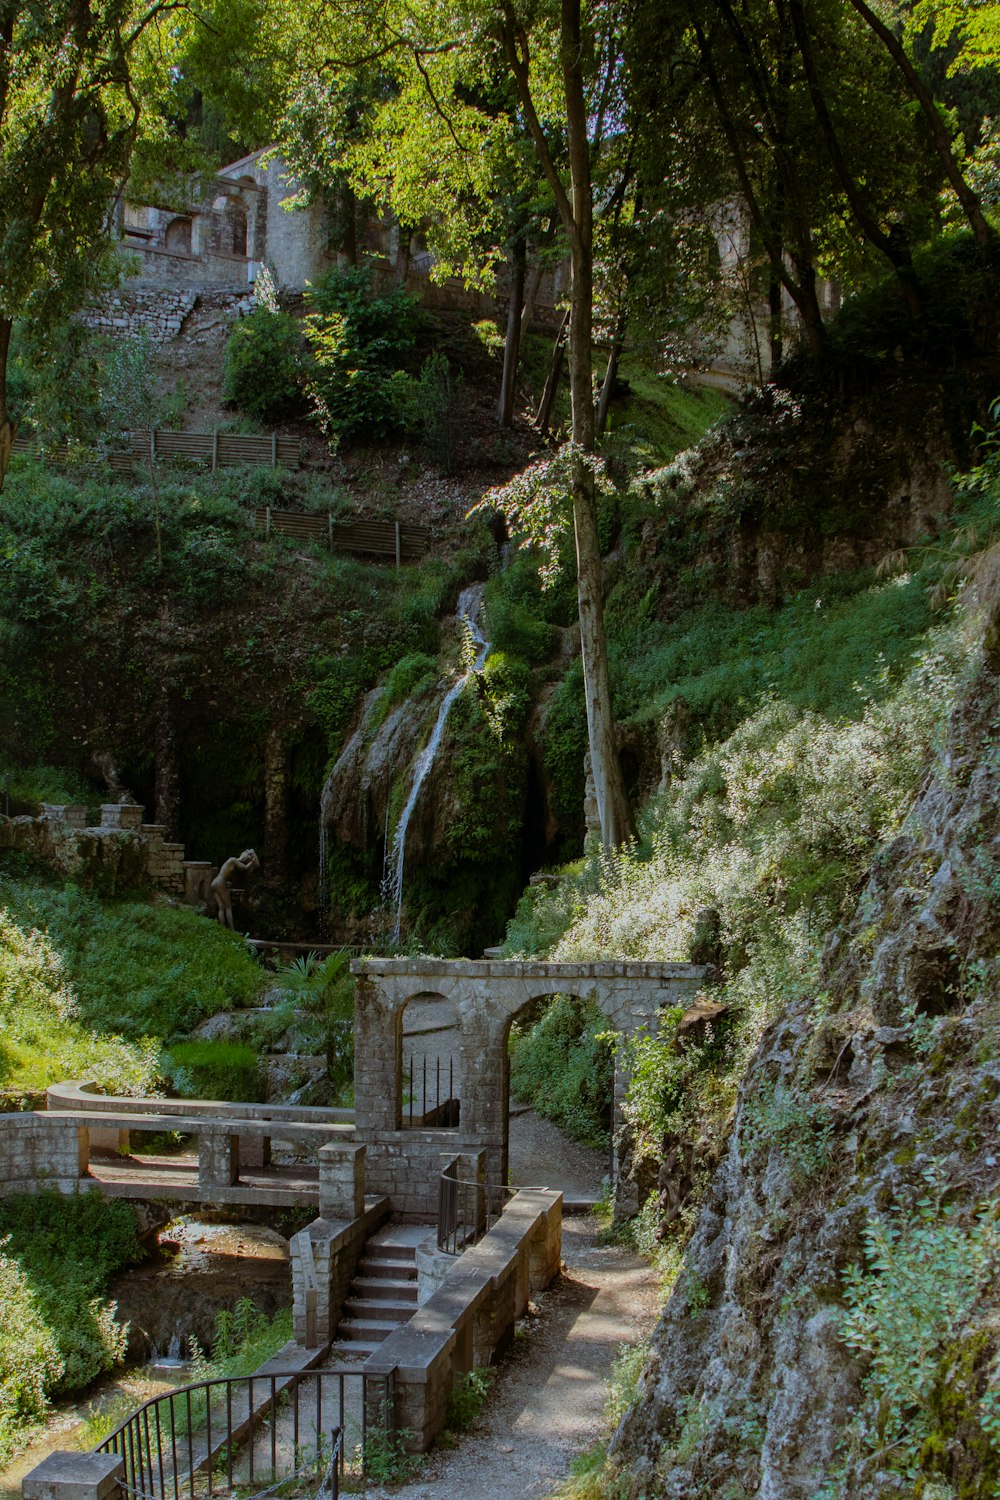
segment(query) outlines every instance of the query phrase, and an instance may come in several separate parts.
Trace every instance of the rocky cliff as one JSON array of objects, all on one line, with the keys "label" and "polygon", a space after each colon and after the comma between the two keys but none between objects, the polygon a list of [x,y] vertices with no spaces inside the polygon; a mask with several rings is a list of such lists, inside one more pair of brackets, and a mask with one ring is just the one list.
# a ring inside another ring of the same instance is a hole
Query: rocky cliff
[{"label": "rocky cliff", "polygon": [[1000,931],[1000,712],[994,622],[988,624],[986,657],[951,719],[947,737],[898,836],[877,854],[851,920],[827,942],[820,986],[770,1027],[744,1079],[731,1131],[657,1333],[635,1405],[614,1436],[610,1451],[630,1494],[735,1500],[816,1500],[841,1496],[985,1497],[995,1495],[1000,1468],[1000,1286],[1000,1245],[995,1206],[1000,1177],[999,939]]}]

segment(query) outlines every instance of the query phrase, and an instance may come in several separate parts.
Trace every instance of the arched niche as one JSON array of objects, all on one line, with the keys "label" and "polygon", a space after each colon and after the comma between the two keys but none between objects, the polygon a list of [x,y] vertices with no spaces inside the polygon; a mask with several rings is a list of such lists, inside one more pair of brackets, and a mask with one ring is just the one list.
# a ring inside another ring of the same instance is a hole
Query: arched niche
[{"label": "arched niche", "polygon": [[192,254],[192,222],[190,218],[179,216],[170,221],[166,227],[164,238],[165,249],[175,253]]}]

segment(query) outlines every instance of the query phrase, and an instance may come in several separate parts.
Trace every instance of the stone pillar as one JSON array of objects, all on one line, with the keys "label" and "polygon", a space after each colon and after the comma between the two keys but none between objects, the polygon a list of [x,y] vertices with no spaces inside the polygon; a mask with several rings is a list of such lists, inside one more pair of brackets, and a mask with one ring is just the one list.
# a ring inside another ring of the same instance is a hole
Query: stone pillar
[{"label": "stone pillar", "polygon": [[166,690],[161,693],[157,710],[154,737],[155,792],[154,797],[154,819],[165,826],[169,835],[175,839],[178,831],[181,800],[181,779],[176,730]]},{"label": "stone pillar", "polygon": [[288,810],[287,806],[288,768],[288,753],[281,726],[274,723],[268,731],[265,743],[264,776],[265,809],[264,820],[264,861],[266,877],[270,884],[286,885],[288,877]]},{"label": "stone pillar", "polygon": [[141,831],[144,808],[140,805],[133,803],[110,803],[101,805],[101,828]]},{"label": "stone pillar", "polygon": [[357,976],[355,1014],[355,1120],[359,1138],[365,1138],[372,1132],[397,1130],[401,1128],[401,1096],[402,1037],[401,1012],[382,1003],[378,983],[363,974]]},{"label": "stone pillar", "polygon": [[365,1209],[365,1145],[332,1142],[319,1148],[319,1214],[320,1218],[352,1220],[360,1216]]},{"label": "stone pillar", "polygon": [[509,1084],[509,1061],[507,1051],[508,1018],[503,1014],[477,1007],[460,1012],[460,1045],[462,1092],[461,1113],[461,1133],[464,1140],[474,1142],[486,1151],[486,1182],[496,1184],[506,1181],[507,1163],[506,1121]]},{"label": "stone pillar", "polygon": [[210,1199],[215,1193],[235,1186],[239,1180],[240,1163],[239,1134],[204,1129],[199,1135],[198,1170],[199,1189]]},{"label": "stone pillar", "polygon": [[51,1453],[23,1478],[21,1488],[23,1500],[119,1500],[125,1480],[124,1459],[118,1455],[99,1453],[65,1452],[56,1451]]}]

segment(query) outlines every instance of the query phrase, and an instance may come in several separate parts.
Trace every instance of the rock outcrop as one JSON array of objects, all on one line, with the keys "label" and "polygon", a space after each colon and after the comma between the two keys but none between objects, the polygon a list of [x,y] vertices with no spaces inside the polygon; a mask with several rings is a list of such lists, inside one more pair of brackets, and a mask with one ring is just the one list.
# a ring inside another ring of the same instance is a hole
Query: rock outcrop
[{"label": "rock outcrop", "polygon": [[[1000,1286],[988,1269],[949,1321],[934,1308],[935,1299],[953,1269],[948,1246],[978,1243],[979,1209],[1000,1189],[1000,1060],[997,1053],[1000,901],[1000,690],[985,668],[952,718],[948,738],[901,831],[878,855],[849,925],[829,938],[819,990],[784,1013],[766,1035],[741,1088],[732,1130],[656,1335],[637,1401],[612,1439],[611,1458],[629,1472],[630,1492],[689,1500],[817,1500],[822,1497],[994,1495],[1000,1452],[988,1415],[1000,1323]],[[852,1265],[884,1299],[894,1291],[870,1255],[873,1224],[904,1237],[920,1224],[932,1253],[924,1282],[897,1289],[923,1339],[923,1393],[886,1394],[888,1353],[877,1367],[863,1340],[844,1341]]]}]

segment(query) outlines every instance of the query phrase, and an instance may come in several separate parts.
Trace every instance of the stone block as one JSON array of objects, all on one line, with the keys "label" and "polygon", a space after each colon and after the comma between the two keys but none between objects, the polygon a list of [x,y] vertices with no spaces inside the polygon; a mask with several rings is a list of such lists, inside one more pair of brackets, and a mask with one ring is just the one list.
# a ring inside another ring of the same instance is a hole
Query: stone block
[{"label": "stone block", "polygon": [[364,1212],[365,1200],[365,1146],[351,1143],[332,1142],[319,1148],[319,1211],[321,1217],[353,1220]]},{"label": "stone block", "polygon": [[198,1150],[198,1176],[199,1186],[209,1200],[214,1192],[234,1186],[238,1183],[240,1170],[240,1135],[226,1132],[205,1130],[199,1135]]},{"label": "stone block", "polygon": [[51,1453],[23,1478],[21,1489],[23,1500],[110,1500],[121,1495],[125,1474],[123,1459],[117,1455],[99,1453],[57,1452]]}]

